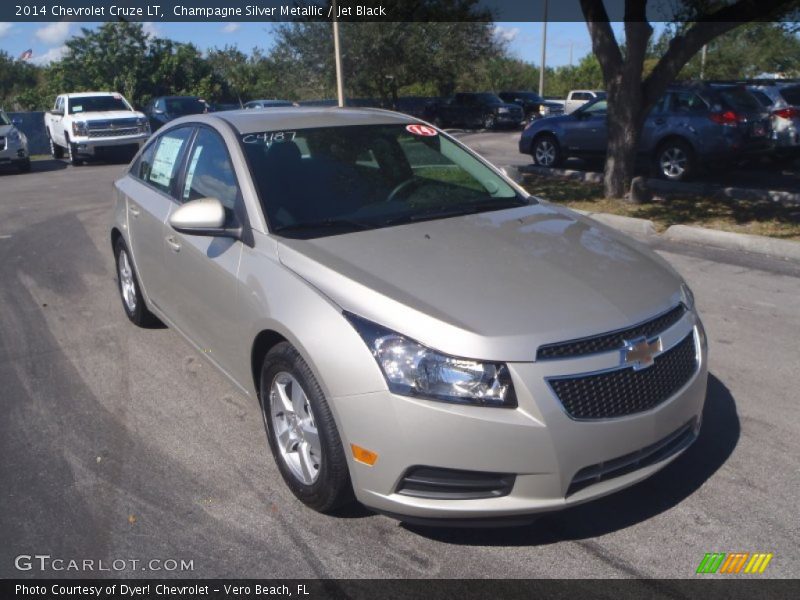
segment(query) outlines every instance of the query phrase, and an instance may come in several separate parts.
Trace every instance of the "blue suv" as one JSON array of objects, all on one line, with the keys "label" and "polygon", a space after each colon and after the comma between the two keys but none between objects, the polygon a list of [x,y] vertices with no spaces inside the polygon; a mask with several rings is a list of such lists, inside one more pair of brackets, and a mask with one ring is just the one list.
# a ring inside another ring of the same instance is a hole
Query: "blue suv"
[{"label": "blue suv", "polygon": [[[691,84],[670,87],[647,116],[641,134],[639,155],[650,163],[656,175],[669,180],[684,180],[692,176],[701,165],[711,166],[770,152],[772,148],[769,114],[743,86],[729,85]],[[597,99],[566,115],[535,120],[523,131],[519,144],[520,152],[532,156],[536,165],[557,168],[567,157],[600,158],[605,156],[607,145],[607,104],[605,99]]]}]

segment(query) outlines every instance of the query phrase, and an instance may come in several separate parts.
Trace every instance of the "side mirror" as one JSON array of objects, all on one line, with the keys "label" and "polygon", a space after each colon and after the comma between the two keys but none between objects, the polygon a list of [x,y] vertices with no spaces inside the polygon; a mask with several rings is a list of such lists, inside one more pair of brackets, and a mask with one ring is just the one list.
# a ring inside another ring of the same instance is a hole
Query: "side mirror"
[{"label": "side mirror", "polygon": [[214,237],[227,237],[240,239],[242,231],[241,227],[233,228],[224,227],[226,215],[222,204],[217,198],[202,198],[185,203],[174,211],[168,220],[170,225],[176,232],[192,235]]}]

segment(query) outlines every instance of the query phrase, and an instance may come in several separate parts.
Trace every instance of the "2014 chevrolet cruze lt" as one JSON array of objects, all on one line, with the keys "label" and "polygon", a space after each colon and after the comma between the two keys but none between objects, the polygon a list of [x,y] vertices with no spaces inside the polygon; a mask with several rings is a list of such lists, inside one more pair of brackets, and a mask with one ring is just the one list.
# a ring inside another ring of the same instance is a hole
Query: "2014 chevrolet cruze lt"
[{"label": "2014 chevrolet cruze lt", "polygon": [[324,512],[355,498],[372,509],[408,519],[466,520],[527,515],[584,502],[641,481],[675,459],[698,435],[706,388],[706,340],[689,288],[665,262],[636,242],[569,210],[537,200],[443,132],[402,114],[367,109],[283,108],[193,116],[170,123],[150,140],[115,186],[115,217],[111,233],[124,309],[132,322],[143,326],[157,318],[181,333],[246,394],[259,400],[271,450],[284,480],[301,502]]}]

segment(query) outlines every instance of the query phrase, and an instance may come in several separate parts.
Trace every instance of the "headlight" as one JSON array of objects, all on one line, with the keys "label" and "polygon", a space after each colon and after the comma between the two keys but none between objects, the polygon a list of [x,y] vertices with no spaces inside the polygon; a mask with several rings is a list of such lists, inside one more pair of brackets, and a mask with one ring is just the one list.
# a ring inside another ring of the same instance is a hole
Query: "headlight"
[{"label": "headlight", "polygon": [[548,107],[545,105],[540,105],[539,109],[539,113],[543,116],[547,115],[549,112],[549,107]]},{"label": "headlight", "polygon": [[508,113],[509,111],[510,110],[506,107],[499,107],[497,110],[497,112],[501,114]]},{"label": "headlight", "polygon": [[508,368],[504,363],[488,363],[445,355],[422,345],[397,333],[352,314],[343,313],[364,340],[379,366],[391,391],[397,394],[453,403],[512,408],[518,406]]},{"label": "headlight", "polygon": [[78,121],[74,121],[72,124],[72,129],[73,135],[78,136],[84,136],[88,135],[88,130],[86,122]]},{"label": "headlight", "polygon": [[681,299],[685,306],[690,310],[694,309],[694,304],[695,302],[693,293],[687,284],[685,282],[681,284]]},{"label": "headlight", "polygon": [[148,133],[150,132],[150,128],[149,123],[146,118],[140,118],[137,122],[139,130],[142,133]]}]

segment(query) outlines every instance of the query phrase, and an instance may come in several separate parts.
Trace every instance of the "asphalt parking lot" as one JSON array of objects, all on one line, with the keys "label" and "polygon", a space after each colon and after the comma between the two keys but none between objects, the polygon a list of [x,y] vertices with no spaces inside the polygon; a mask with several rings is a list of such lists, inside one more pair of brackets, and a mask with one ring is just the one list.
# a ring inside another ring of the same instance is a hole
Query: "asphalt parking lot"
[{"label": "asphalt parking lot", "polygon": [[112,182],[122,172],[122,165],[92,165],[76,168],[57,161],[39,161],[30,175],[0,174],[0,462],[0,577],[113,575],[120,577],[153,576],[133,569],[109,573],[16,571],[13,560],[20,554],[44,554],[67,559],[192,559],[193,572],[158,572],[156,576],[229,577],[523,578],[528,577],[692,577],[705,552],[771,552],[775,556],[762,577],[797,577],[799,573],[797,491],[800,487],[800,412],[797,407],[800,384],[800,265],[696,248],[661,245],[658,249],[686,278],[694,290],[710,339],[710,385],[700,439],[682,456],[653,478],[611,497],[542,518],[530,526],[496,530],[454,530],[411,527],[356,507],[336,516],[323,516],[303,507],[285,487],[270,456],[257,405],[245,399],[177,334],[167,329],[138,330],[127,321],[118,298],[108,232]]},{"label": "asphalt parking lot", "polygon": [[[698,173],[694,181],[729,187],[777,190],[800,193],[800,161],[776,163],[765,158],[742,165],[715,165]],[[499,166],[533,164],[532,157],[519,152],[518,147],[521,131],[454,131],[455,136],[485,157]],[[598,172],[602,173],[603,167],[602,161],[586,161],[571,158],[566,161],[563,168]]]}]

